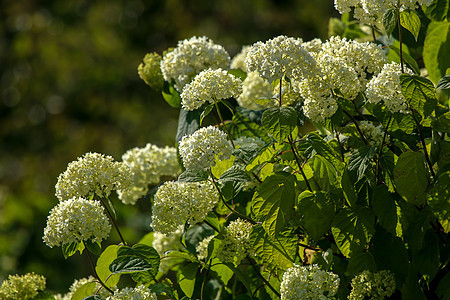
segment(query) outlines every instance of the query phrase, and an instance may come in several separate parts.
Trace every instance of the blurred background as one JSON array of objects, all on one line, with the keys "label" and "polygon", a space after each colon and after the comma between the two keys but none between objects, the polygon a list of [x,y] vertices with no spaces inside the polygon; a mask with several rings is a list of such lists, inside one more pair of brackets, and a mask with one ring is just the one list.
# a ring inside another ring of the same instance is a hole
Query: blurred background
[{"label": "blurred background", "polygon": [[[95,0],[57,0],[0,0],[0,283],[7,275],[34,271],[47,277],[47,287],[55,292],[65,293],[73,280],[90,274],[90,267],[85,256],[76,255],[65,261],[60,248],[49,248],[41,241],[49,210],[58,203],[54,195],[54,187],[58,175],[66,169],[68,163],[90,151],[108,154],[119,160],[125,151],[134,147],[143,147],[148,141],[159,146],[174,145],[177,124],[178,110],[170,107],[159,94],[150,89],[138,76],[137,68],[146,52],[160,52],[176,45],[178,40],[203,35],[224,46],[233,57],[244,46],[282,34],[302,38],[307,41],[316,37],[327,39],[328,18],[338,15],[331,0],[146,0]],[[143,199],[134,207],[125,207],[119,203],[120,219],[126,240],[134,242],[150,231],[148,220],[149,201]],[[118,238],[113,235],[110,242]]]}]

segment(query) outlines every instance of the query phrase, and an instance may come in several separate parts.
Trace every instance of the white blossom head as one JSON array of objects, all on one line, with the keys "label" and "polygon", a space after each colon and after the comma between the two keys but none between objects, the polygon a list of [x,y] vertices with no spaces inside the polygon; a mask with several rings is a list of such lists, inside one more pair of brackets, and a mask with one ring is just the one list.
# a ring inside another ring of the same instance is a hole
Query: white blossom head
[{"label": "white blossom head", "polygon": [[164,83],[164,79],[161,70],[160,66],[162,58],[158,53],[147,53],[144,58],[142,63],[138,66],[138,73],[141,79],[143,79],[147,85],[156,90],[162,90]]},{"label": "white blossom head", "polygon": [[87,197],[95,195],[101,197],[108,197],[112,190],[122,190],[126,189],[131,185],[132,179],[131,171],[126,165],[121,162],[115,162],[112,157],[97,153],[86,153],[83,157],[79,157],[78,160],[70,163],[65,171],[59,175],[57,183],[55,187],[56,191],[56,196],[61,202],[76,197]]},{"label": "white blossom head", "polygon": [[183,108],[191,111],[201,107],[206,102],[213,103],[221,100],[239,96],[242,91],[242,81],[238,78],[219,68],[220,69],[208,69],[201,72],[188,84],[184,86],[181,96]]},{"label": "white blossom head", "polygon": [[245,72],[248,73],[247,65],[246,65],[245,61],[248,51],[250,48],[250,46],[246,45],[247,46],[243,46],[240,52],[234,56],[231,62],[230,68],[233,69],[240,69]]},{"label": "white blossom head", "polygon": [[197,256],[199,260],[203,260],[203,259],[207,258],[208,254],[208,248],[209,244],[214,237],[214,235],[211,235],[211,236],[204,238],[196,247],[196,251],[198,254],[198,256]]},{"label": "white blossom head", "polygon": [[[393,62],[384,65],[382,71],[371,79],[367,85],[366,91],[367,101],[371,103],[377,103],[382,101],[388,110],[392,113],[398,112],[405,113],[407,109],[407,105],[403,96],[400,78],[401,73],[402,75],[401,67],[398,63]],[[414,73],[409,69],[405,67],[405,73],[411,75]]]},{"label": "white blossom head", "polygon": [[116,290],[113,295],[107,297],[106,300],[131,300],[129,299],[136,300],[157,300],[157,295],[148,288],[147,288],[143,285],[139,285],[138,287],[132,288],[126,287],[120,290]]},{"label": "white blossom head", "polygon": [[192,225],[203,221],[207,215],[214,207],[218,200],[218,194],[212,183],[208,181],[198,182],[189,182],[167,181],[159,187],[154,197],[154,201],[152,209],[152,221],[151,226],[154,230],[164,234],[171,234],[176,231],[179,227],[187,222]]},{"label": "white blossom head", "polygon": [[47,219],[47,225],[44,231],[43,241],[50,247],[57,246],[83,241],[100,242],[108,237],[111,227],[108,218],[105,214],[102,206],[99,201],[92,200],[88,200],[81,198],[73,198],[69,200],[61,202],[51,210]]},{"label": "white blossom head", "polygon": [[7,279],[3,281],[0,287],[0,299],[21,299],[25,300],[28,299],[32,299],[38,295],[39,291],[45,290],[46,284],[46,277],[32,273],[28,273],[24,275],[9,275]]},{"label": "white blossom head", "polygon": [[314,39],[303,43],[302,45],[304,48],[306,50],[312,54],[312,55],[315,53],[320,53],[318,52],[322,51],[322,40],[318,38],[316,38]]},{"label": "white blossom head", "polygon": [[[279,104],[280,98],[281,100],[281,105],[284,106],[288,106],[294,104],[301,99],[301,96],[295,88],[294,90],[293,84],[290,82],[286,80],[281,80],[274,88],[273,91],[273,98],[275,99],[273,103],[274,105],[279,106]],[[280,83],[281,81],[281,88],[281,92],[280,90]],[[281,93],[281,98],[280,97],[280,91]],[[309,79],[305,79],[303,80],[307,80]]]},{"label": "white blossom head", "polygon": [[[381,126],[376,126],[372,124],[374,123],[367,121],[363,121],[359,122],[359,128],[360,128],[369,144],[374,145],[380,146],[383,140],[383,139],[385,132],[383,131]],[[386,144],[389,140],[389,137],[387,134],[384,141]]]},{"label": "white blossom head", "polygon": [[335,299],[333,297],[336,293],[339,287],[339,283],[340,281],[339,276],[333,273],[322,270],[316,265],[302,266],[294,265],[294,267],[290,268],[284,273],[280,289],[282,300],[290,300],[303,299],[307,300],[324,299]]},{"label": "white blossom head", "polygon": [[213,126],[209,126],[200,128],[191,135],[183,137],[179,145],[179,150],[184,166],[188,169],[206,169],[215,166],[216,158],[220,160],[226,160],[230,158],[233,150],[232,146],[228,140],[226,134],[219,129]]},{"label": "white blossom head", "polygon": [[314,76],[316,66],[314,58],[311,55],[302,45],[303,41],[301,39],[289,37],[281,35],[265,42],[258,42],[252,45],[247,54],[245,61],[249,72],[256,71],[264,78],[271,82],[286,76],[292,79],[298,80],[303,77]]},{"label": "white blossom head", "polygon": [[163,148],[148,143],[144,148],[134,148],[127,151],[122,157],[123,163],[129,167],[131,171],[133,182],[129,189],[118,191],[119,199],[125,204],[135,204],[138,199],[146,195],[148,191],[148,186],[160,183],[162,175],[175,178],[178,177],[181,171],[178,161],[176,148],[167,146]]},{"label": "white blossom head", "polygon": [[221,246],[218,251],[217,255],[222,262],[233,263],[237,266],[248,255],[253,255],[250,243],[250,235],[252,228],[252,224],[245,220],[237,219],[236,221],[232,221],[225,229],[224,239],[223,240]]},{"label": "white blossom head", "polygon": [[197,37],[193,37],[185,40],[179,41],[177,47],[166,54],[161,62],[161,70],[166,81],[175,83],[175,88],[181,93],[184,86],[190,82],[197,74],[206,69],[210,68],[215,69],[220,68],[227,69],[230,64],[230,57],[226,50],[221,46],[216,44],[210,39],[204,36],[202,37]]},{"label": "white blossom head", "polygon": [[242,92],[238,98],[236,99],[239,105],[242,107],[253,110],[261,110],[266,108],[273,107],[272,100],[273,88],[271,84],[266,80],[259,76],[258,72],[249,72],[247,76],[243,82]]},{"label": "white blossom head", "polygon": [[393,295],[396,289],[395,278],[393,274],[389,271],[385,270],[374,273],[370,272],[366,270],[354,277],[351,282],[352,289],[350,294],[348,297],[349,300],[377,299],[386,299]]}]

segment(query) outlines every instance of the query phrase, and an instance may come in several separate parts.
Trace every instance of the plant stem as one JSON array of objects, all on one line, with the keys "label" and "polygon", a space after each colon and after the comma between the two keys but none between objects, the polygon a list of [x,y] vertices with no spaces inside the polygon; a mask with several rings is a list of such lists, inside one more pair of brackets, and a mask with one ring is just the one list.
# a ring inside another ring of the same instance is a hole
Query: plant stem
[{"label": "plant stem", "polygon": [[120,238],[123,245],[127,245],[127,244],[124,239],[119,229],[117,224],[114,219],[114,218],[110,212],[107,206],[100,197],[100,201],[105,209],[108,215]]},{"label": "plant stem", "polygon": [[392,118],[392,115],[390,115],[386,127],[384,131],[384,133],[381,145],[380,146],[377,163],[377,175],[378,183],[382,182],[381,181],[380,174],[381,174],[380,165],[380,160],[382,153],[382,151],[387,134],[388,129]]},{"label": "plant stem", "polygon": [[200,299],[202,300],[204,299],[203,296],[204,288],[207,277],[209,273],[209,271],[211,267],[212,259],[210,259],[209,266],[207,269],[205,276],[202,282],[201,289],[201,295]]},{"label": "plant stem", "polygon": [[227,208],[232,212],[239,216],[239,217],[244,219],[248,221],[253,225],[258,224],[254,220],[247,216],[242,214],[239,212],[235,210],[227,203],[226,202],[223,196],[219,187],[216,182],[213,174],[210,168],[209,170],[213,183],[217,190],[222,201]]},{"label": "plant stem", "polygon": [[204,222],[218,233],[219,233],[218,227],[217,229],[215,226],[205,219]]},{"label": "plant stem", "polygon": [[296,161],[303,178],[304,178],[305,182],[307,186],[308,190],[312,192],[312,189],[303,170],[303,167],[299,159],[294,146],[291,135],[289,135],[288,138],[289,143],[292,150],[292,152]]},{"label": "plant stem", "polygon": [[344,113],[352,120],[356,127],[363,141],[366,145],[368,144],[362,132],[359,127],[358,123],[357,122],[346,110],[343,110]]},{"label": "plant stem", "polygon": [[435,177],[435,175],[428,153],[425,142],[424,137],[420,128],[420,125],[414,112],[413,108],[410,108],[412,113],[413,118],[417,126],[421,142],[424,152],[426,160],[433,178]]},{"label": "plant stem", "polygon": [[344,154],[342,145],[339,137],[339,133],[335,127],[334,130],[335,128],[336,138],[338,142],[341,156],[343,162],[345,162]]},{"label": "plant stem", "polygon": [[83,239],[83,243],[85,247],[87,255],[88,255],[89,261],[91,266],[94,273],[95,278],[99,281],[99,282],[106,290],[112,294],[114,294],[114,292],[109,288],[106,285],[100,278],[97,273],[94,265],[93,260],[88,249],[86,244],[84,240]]},{"label": "plant stem", "polygon": [[[404,73],[404,68],[402,50],[402,33],[400,17],[400,13],[399,9],[398,9],[397,13],[397,19],[399,34],[399,53],[401,68],[402,73]],[[401,6],[400,5],[400,0],[398,2],[398,8]]]},{"label": "plant stem", "polygon": [[219,108],[218,103],[217,101],[214,101],[216,109],[217,112],[221,122],[222,126],[225,130],[233,147],[234,149],[235,147],[235,146],[232,138],[228,130],[227,126],[226,126]]},{"label": "plant stem", "polygon": [[273,286],[270,283],[270,282],[265,279],[256,267],[254,263],[250,257],[248,256],[247,255],[247,259],[252,266],[255,271],[257,274],[263,281],[272,291],[275,295],[281,298],[281,296],[279,292],[275,290]]},{"label": "plant stem", "polygon": [[378,42],[376,40],[375,29],[374,25],[371,25],[371,29],[373,30],[371,30],[374,43]]}]

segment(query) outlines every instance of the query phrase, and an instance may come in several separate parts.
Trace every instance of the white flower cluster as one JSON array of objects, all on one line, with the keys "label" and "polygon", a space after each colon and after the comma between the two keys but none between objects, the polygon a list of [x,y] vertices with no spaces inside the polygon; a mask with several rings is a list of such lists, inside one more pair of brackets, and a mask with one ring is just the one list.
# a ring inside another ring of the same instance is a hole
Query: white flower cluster
[{"label": "white flower cluster", "polygon": [[424,5],[428,6],[431,4],[432,0],[362,0],[335,0],[334,3],[337,10],[342,14],[350,12],[351,8],[354,8],[354,17],[362,22],[362,23],[370,25],[374,25],[382,20],[383,16],[387,10],[394,8],[400,3],[400,10],[410,9],[414,10],[420,5]]},{"label": "white flower cluster", "polygon": [[100,197],[108,197],[112,190],[122,190],[126,189],[131,185],[132,179],[131,171],[126,165],[121,162],[115,162],[112,157],[97,153],[86,153],[83,157],[79,157],[77,161],[70,162],[66,171],[59,175],[57,183],[55,187],[56,191],[56,196],[61,202],[76,197],[89,197],[95,194]]},{"label": "white flower cluster", "polygon": [[321,39],[317,38],[307,42],[304,42],[302,45],[304,48],[306,50],[312,54],[321,52],[322,50],[322,43]]},{"label": "white flower cluster", "polygon": [[123,162],[130,168],[133,177],[133,183],[129,189],[117,191],[120,200],[125,204],[135,204],[139,198],[146,195],[148,191],[148,186],[152,184],[158,184],[161,180],[162,175],[176,178],[182,172],[178,162],[176,148],[167,146],[163,148],[148,143],[144,148],[134,148],[127,151],[122,157]]},{"label": "white flower cluster", "polygon": [[322,270],[316,265],[302,266],[294,265],[294,267],[290,268],[283,274],[283,278],[280,289],[282,300],[311,299],[311,300],[320,299],[324,300],[329,299],[335,295],[339,287],[339,283],[340,281],[339,276],[333,273]]},{"label": "white flower cluster", "polygon": [[[164,234],[160,232],[155,231],[153,235],[152,247],[155,248],[160,256],[161,257],[165,256],[167,251],[182,249],[182,245],[180,241],[184,231],[184,226],[180,225],[173,233],[169,234]],[[160,261],[159,270],[160,273],[166,273],[170,268],[173,262],[178,259],[170,258],[166,257]]]},{"label": "white flower cluster", "polygon": [[138,66],[138,73],[141,79],[152,88],[156,90],[162,90],[164,83],[164,79],[161,70],[160,66],[162,58],[159,54],[155,53],[147,53],[144,58],[142,63]]},{"label": "white flower cluster", "polygon": [[[99,282],[92,276],[90,276],[86,278],[77,279],[73,282],[69,289],[69,292],[65,294],[62,296],[54,297],[58,300],[71,300],[73,296],[80,287],[87,283],[91,282],[95,283],[95,291],[98,291],[98,294],[102,296],[104,298],[108,297],[110,294],[107,290],[103,288]],[[113,287],[114,290],[117,287]]]},{"label": "white flower cluster", "polygon": [[208,248],[209,244],[214,237],[214,235],[212,235],[210,236],[205,238],[198,244],[196,248],[196,252],[198,253],[198,259],[201,260],[207,258],[208,254]]},{"label": "white flower cluster", "polygon": [[[275,98],[274,104],[279,107],[279,100],[281,99],[281,104],[283,106],[288,106],[297,102],[301,97],[301,95],[296,91],[291,83],[286,80],[281,80],[282,84],[281,89],[281,98],[280,97],[280,83],[277,84],[273,90],[273,98]],[[304,79],[302,81],[306,80],[308,79]]]},{"label": "white flower cluster", "polygon": [[237,219],[236,221],[232,221],[225,229],[224,239],[223,240],[221,246],[218,251],[217,256],[222,262],[233,263],[237,266],[248,255],[252,255],[253,253],[250,244],[250,234],[252,229],[252,225],[248,221]]},{"label": "white flower cluster", "polygon": [[107,297],[106,300],[131,300],[129,299],[136,300],[157,300],[157,295],[148,288],[147,288],[143,285],[139,285],[138,287],[132,288],[127,287],[120,290],[115,291],[113,295]]},{"label": "white flower cluster", "polygon": [[200,128],[191,135],[183,137],[179,144],[179,152],[182,158],[185,168],[190,169],[207,169],[215,165],[216,156],[219,160],[226,160],[230,158],[233,150],[232,146],[228,140],[226,135],[224,132],[213,126],[209,126]]},{"label": "white flower cluster", "polygon": [[218,194],[212,183],[208,181],[198,182],[186,182],[168,181],[160,186],[154,197],[154,201],[152,214],[152,221],[151,225],[154,230],[166,234],[170,234],[176,231],[180,225],[184,225],[187,222],[192,225],[203,221],[207,215],[214,207],[218,200]]},{"label": "white flower cluster", "polygon": [[169,82],[175,81],[175,88],[181,93],[184,86],[190,82],[197,74],[206,69],[210,68],[215,69],[220,68],[227,69],[230,64],[230,59],[229,55],[223,47],[214,43],[213,41],[206,37],[195,37],[180,41],[175,49],[167,53],[166,54],[161,62],[161,70],[165,80]]},{"label": "white flower cluster", "polygon": [[273,92],[272,85],[266,80],[260,77],[257,72],[249,72],[247,76],[243,82],[242,92],[238,98],[236,99],[239,105],[242,107],[253,110],[261,110],[273,106],[271,100]]},{"label": "white flower cluster", "polygon": [[374,273],[368,271],[364,271],[358,275],[353,278],[351,282],[352,290],[348,298],[350,300],[360,300],[367,299],[380,300],[385,299],[391,296],[395,291],[396,286],[395,281],[395,277],[389,270],[384,270]]},{"label": "white flower cluster", "polygon": [[46,284],[46,280],[44,276],[32,273],[28,273],[24,275],[9,275],[7,280],[3,281],[0,287],[0,299],[5,300],[14,300],[19,299],[24,300],[31,299],[38,295],[39,291],[45,290]]},{"label": "white flower cluster", "polygon": [[[362,121],[359,123],[359,127],[363,133],[365,137],[371,145],[376,145],[380,146],[383,140],[384,135],[384,131],[382,130],[381,126],[376,126],[372,123],[368,121]],[[387,136],[386,135],[385,142],[386,144],[389,140],[389,137]]]},{"label": "white flower cluster", "polygon": [[238,97],[242,92],[242,81],[238,78],[230,74],[225,70],[219,69],[208,69],[201,72],[188,84],[184,86],[181,96],[183,108],[191,111],[201,107],[205,102],[214,103],[214,102],[233,97]]},{"label": "white flower cluster", "polygon": [[73,198],[69,200],[61,202],[51,210],[47,219],[47,225],[44,231],[43,241],[50,247],[58,246],[75,242],[85,241],[100,242],[108,237],[111,227],[108,219],[104,212],[102,207],[99,201],[92,200],[88,200],[81,198]]},{"label": "white flower cluster", "polygon": [[235,147],[237,148],[237,149],[245,145],[249,145],[253,144],[260,148],[261,148],[266,145],[266,142],[260,138],[255,136],[253,137],[242,136],[234,140]]},{"label": "white flower cluster", "polygon": [[240,69],[245,72],[248,73],[247,64],[246,66],[245,60],[247,56],[248,51],[250,48],[250,46],[246,45],[248,46],[243,46],[240,52],[234,56],[231,62],[230,68],[233,69]]},{"label": "white flower cluster", "polygon": [[[402,74],[401,67],[398,63],[392,62],[388,64],[385,64],[381,72],[372,78],[367,85],[366,95],[367,97],[367,101],[371,103],[376,103],[383,101],[388,110],[393,113],[397,112],[406,113],[407,105],[403,96],[400,80],[400,75]],[[414,73],[409,69],[405,67],[405,73],[411,75]]]},{"label": "white flower cluster", "polygon": [[271,82],[286,76],[292,79],[298,80],[304,77],[310,76],[314,76],[316,66],[314,58],[311,55],[302,45],[303,41],[300,39],[284,36],[279,36],[264,42],[258,42],[252,45],[247,54],[245,61],[249,72],[256,71],[264,78]]}]

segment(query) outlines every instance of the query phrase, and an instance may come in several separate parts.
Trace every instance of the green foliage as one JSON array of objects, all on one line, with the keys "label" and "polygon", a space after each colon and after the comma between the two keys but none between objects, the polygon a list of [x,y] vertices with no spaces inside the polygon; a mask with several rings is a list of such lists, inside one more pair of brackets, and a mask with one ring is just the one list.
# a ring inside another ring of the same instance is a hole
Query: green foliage
[{"label": "green foliage", "polygon": [[445,21],[438,22],[434,21],[429,24],[426,37],[424,44],[423,56],[424,62],[431,80],[435,83],[437,83],[441,77],[446,76],[446,71],[450,66],[450,61],[448,53],[450,53],[450,23]]},{"label": "green foliage", "polygon": [[436,95],[434,86],[431,81],[425,78],[415,75],[408,75],[402,74],[400,77],[402,88],[402,92],[404,96],[407,103],[420,114],[425,117],[429,116],[434,109],[437,103]]},{"label": "green foliage", "polygon": [[401,11],[400,14],[400,22],[401,26],[408,30],[408,31],[412,33],[416,41],[418,37],[421,26],[421,22],[419,16],[414,12],[416,11]]},{"label": "green foliage", "polygon": [[279,108],[275,108],[269,109],[264,112],[261,120],[262,124],[267,130],[269,134],[279,142],[286,140],[295,128],[297,123],[297,115],[295,110],[291,107],[281,107]]},{"label": "green foliage", "polygon": [[383,24],[385,31],[388,36],[390,36],[396,27],[398,22],[398,13],[399,13],[397,9],[393,8],[394,9],[389,9],[384,13],[383,18]]}]

